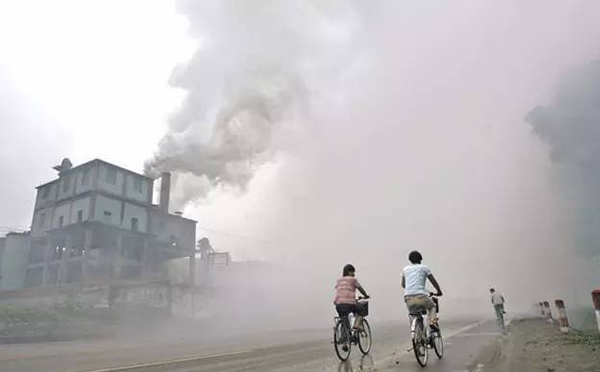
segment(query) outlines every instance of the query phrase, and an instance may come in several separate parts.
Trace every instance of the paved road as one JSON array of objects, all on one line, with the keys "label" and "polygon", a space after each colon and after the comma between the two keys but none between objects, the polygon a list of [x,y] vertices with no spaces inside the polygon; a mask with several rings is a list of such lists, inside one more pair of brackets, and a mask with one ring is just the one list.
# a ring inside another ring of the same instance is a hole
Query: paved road
[{"label": "paved road", "polygon": [[[413,354],[408,352],[407,326],[403,324],[381,324],[373,326],[374,341],[371,355],[362,358],[357,348],[353,350],[353,356],[348,363],[340,363],[335,356],[330,340],[330,330],[321,330],[253,335],[243,335],[211,345],[183,340],[169,342],[127,343],[65,343],[39,346],[29,345],[7,347],[0,349],[0,371],[7,372],[123,371],[149,372],[160,371],[180,372],[253,371],[257,372],[278,371],[288,372],[317,371],[321,372],[342,371],[423,371],[416,364]],[[454,372],[475,371],[498,355],[496,344],[501,336],[493,322],[461,322],[445,323],[445,357],[439,361],[431,352],[429,371]],[[138,365],[135,369],[125,368],[134,365]]]}]

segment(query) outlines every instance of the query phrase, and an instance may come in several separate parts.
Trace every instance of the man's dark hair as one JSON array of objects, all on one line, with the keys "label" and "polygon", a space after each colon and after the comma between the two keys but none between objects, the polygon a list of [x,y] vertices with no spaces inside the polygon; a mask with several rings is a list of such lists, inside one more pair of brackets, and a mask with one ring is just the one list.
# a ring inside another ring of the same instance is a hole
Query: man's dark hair
[{"label": "man's dark hair", "polygon": [[356,271],[354,266],[350,264],[348,264],[344,266],[343,271],[343,276],[348,276],[349,272],[354,272]]},{"label": "man's dark hair", "polygon": [[413,264],[419,264],[422,262],[423,258],[420,252],[416,251],[411,251],[408,257],[410,262]]},{"label": "man's dark hair", "polygon": [[491,292],[495,292],[495,289],[494,288],[490,288],[489,292],[490,291]]}]

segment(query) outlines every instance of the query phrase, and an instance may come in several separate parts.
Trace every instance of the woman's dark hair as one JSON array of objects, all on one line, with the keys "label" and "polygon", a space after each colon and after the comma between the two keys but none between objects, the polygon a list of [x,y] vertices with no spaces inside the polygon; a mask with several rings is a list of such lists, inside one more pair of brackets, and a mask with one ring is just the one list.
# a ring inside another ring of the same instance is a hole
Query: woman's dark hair
[{"label": "woman's dark hair", "polygon": [[416,251],[411,251],[408,257],[410,262],[414,264],[419,264],[422,262],[423,258],[420,252]]},{"label": "woman's dark hair", "polygon": [[353,265],[349,264],[348,264],[344,266],[343,271],[343,276],[348,276],[349,272],[355,272],[355,267]]}]

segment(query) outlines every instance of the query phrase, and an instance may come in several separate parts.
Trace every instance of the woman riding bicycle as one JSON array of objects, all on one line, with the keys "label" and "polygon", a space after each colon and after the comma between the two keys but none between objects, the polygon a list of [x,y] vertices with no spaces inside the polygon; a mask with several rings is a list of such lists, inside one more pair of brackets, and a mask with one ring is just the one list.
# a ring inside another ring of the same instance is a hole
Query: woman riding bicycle
[{"label": "woman riding bicycle", "polygon": [[348,264],[344,266],[342,277],[338,279],[335,287],[336,291],[334,302],[337,311],[340,317],[346,317],[351,313],[355,314],[356,318],[354,325],[354,329],[361,329],[362,323],[362,316],[359,315],[359,305],[356,298],[356,289],[366,298],[370,297],[355,277],[355,269],[353,265]]}]

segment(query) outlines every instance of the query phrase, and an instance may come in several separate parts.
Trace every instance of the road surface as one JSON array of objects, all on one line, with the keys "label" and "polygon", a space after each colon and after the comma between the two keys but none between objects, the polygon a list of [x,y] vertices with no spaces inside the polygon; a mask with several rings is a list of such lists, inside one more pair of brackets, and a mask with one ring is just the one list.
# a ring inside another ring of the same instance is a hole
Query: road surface
[{"label": "road surface", "polygon": [[[373,324],[373,346],[370,356],[362,357],[358,349],[354,347],[350,362],[342,363],[337,360],[330,339],[331,330],[318,330],[280,333],[268,332],[258,335],[241,335],[225,340],[200,342],[183,339],[167,342],[150,341],[144,342],[77,342],[30,345],[7,345],[0,347],[0,371],[5,372],[78,372],[83,371],[106,372],[125,372],[129,371],[144,372],[165,371],[176,372],[253,371],[257,372],[278,371],[300,372],[309,371],[329,372],[334,371],[423,371],[415,362],[412,352],[408,352],[407,325],[398,323]],[[434,353],[430,353],[429,371],[450,372],[480,371],[484,365],[498,356],[497,342],[502,336],[493,322],[471,321],[456,321],[444,323],[445,347],[445,357],[439,361]]]}]

